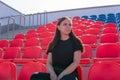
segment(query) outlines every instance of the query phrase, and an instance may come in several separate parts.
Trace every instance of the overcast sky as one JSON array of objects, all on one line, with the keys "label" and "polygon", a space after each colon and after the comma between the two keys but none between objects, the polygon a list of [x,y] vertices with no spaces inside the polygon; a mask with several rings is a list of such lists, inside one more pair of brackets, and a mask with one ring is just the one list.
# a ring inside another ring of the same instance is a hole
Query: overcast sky
[{"label": "overcast sky", "polygon": [[114,5],[118,5],[120,4],[120,0],[0,0],[3,2],[7,4],[17,10],[21,12],[22,13],[27,14],[31,14],[40,12],[49,11],[56,11],[61,10],[72,9],[81,8],[92,7],[101,6]]}]

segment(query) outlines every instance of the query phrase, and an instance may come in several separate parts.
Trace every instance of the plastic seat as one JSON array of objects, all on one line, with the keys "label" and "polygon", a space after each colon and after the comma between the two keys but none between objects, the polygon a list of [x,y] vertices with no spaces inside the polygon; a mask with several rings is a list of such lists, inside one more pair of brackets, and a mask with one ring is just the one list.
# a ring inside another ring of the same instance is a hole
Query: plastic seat
[{"label": "plastic seat", "polygon": [[47,50],[48,46],[52,39],[52,37],[46,37],[48,38],[44,38],[41,42],[41,46],[43,50]]},{"label": "plastic seat", "polygon": [[86,25],[81,24],[79,25],[75,28],[80,29],[83,31],[88,29],[86,26]]},{"label": "plastic seat", "polygon": [[105,33],[107,34],[102,34],[100,38],[100,43],[114,43],[119,42],[119,38],[118,34],[112,33]]},{"label": "plastic seat", "polygon": [[94,23],[93,25],[89,25],[88,28],[97,28],[101,30],[103,27],[103,25],[99,25],[96,23],[97,24]]},{"label": "plastic seat", "polygon": [[30,80],[30,78],[32,75],[33,74],[36,72],[46,72],[46,68],[44,64],[39,62],[30,62],[28,63],[27,63],[21,67],[20,72],[18,78],[18,80]]},{"label": "plastic seat", "polygon": [[26,39],[26,35],[24,34],[16,34],[14,38],[15,39]]},{"label": "plastic seat", "polygon": [[97,25],[101,25],[102,27],[103,23],[102,21],[95,21],[94,24]]},{"label": "plastic seat", "polygon": [[99,37],[101,30],[97,28],[90,28],[85,31],[86,34],[90,34],[97,35]]},{"label": "plastic seat", "polygon": [[87,45],[83,45],[84,49],[84,51],[81,56],[81,58],[92,58],[92,50],[91,46]]},{"label": "plastic seat", "polygon": [[24,50],[22,58],[27,59],[37,59],[42,58],[42,51],[41,47],[37,46],[33,46],[35,47],[28,47],[24,48]]},{"label": "plastic seat", "polygon": [[83,31],[79,29],[75,30],[73,30],[74,34],[77,36],[81,36],[83,33]]},{"label": "plastic seat", "polygon": [[14,63],[10,62],[4,62],[0,63],[0,80],[17,80],[16,69],[16,65]]},{"label": "plastic seat", "polygon": [[11,41],[10,42],[10,47],[23,47],[24,45],[24,40],[22,39],[15,39]]},{"label": "plastic seat", "polygon": [[27,40],[28,39],[33,38],[39,38],[38,33],[30,33],[26,35]]},{"label": "plastic seat", "polygon": [[40,46],[40,42],[39,38],[29,38],[31,39],[26,39],[25,43],[25,47],[36,46]]},{"label": "plastic seat", "polygon": [[21,50],[19,47],[9,47],[11,48],[7,48],[4,54],[3,58],[6,59],[11,59],[20,58]]},{"label": "plastic seat", "polygon": [[9,47],[9,40],[0,40],[0,48],[2,48]]},{"label": "plastic seat", "polygon": [[102,32],[102,34],[109,33],[116,33],[117,34],[118,33],[118,29],[114,27],[106,27],[108,28],[104,28]]},{"label": "plastic seat", "polygon": [[119,64],[114,62],[103,61],[101,62],[97,62],[92,65],[89,70],[88,79],[89,80],[120,80],[120,68]]},{"label": "plastic seat", "polygon": [[114,23],[107,23],[106,25],[105,23],[103,27],[105,28],[108,27],[113,27],[117,28],[117,25]]},{"label": "plastic seat", "polygon": [[96,48],[97,40],[97,35],[89,34],[84,35],[80,36],[81,41],[82,39],[83,44],[87,44],[91,46],[92,48]]},{"label": "plastic seat", "polygon": [[42,39],[48,37],[52,37],[53,35],[49,32],[48,31],[38,34],[41,40]]},{"label": "plastic seat", "polygon": [[115,43],[103,43],[99,44],[99,45],[96,51],[96,57],[99,58],[115,58],[120,57],[120,54],[119,45]]},{"label": "plastic seat", "polygon": [[74,16],[72,20],[75,21],[80,19],[80,17],[78,16]]},{"label": "plastic seat", "polygon": [[83,80],[83,77],[82,70],[81,66],[79,66],[77,67],[78,75],[78,80]]},{"label": "plastic seat", "polygon": [[54,27],[49,27],[48,30],[50,32],[55,33],[56,29],[56,27],[52,26]]},{"label": "plastic seat", "polygon": [[48,29],[44,26],[39,26],[37,30],[38,33],[46,32],[47,30]]},{"label": "plastic seat", "polygon": [[32,29],[31,29],[27,31],[27,34],[31,34],[34,33],[32,34],[37,33],[37,30],[33,29]]},{"label": "plastic seat", "polygon": [[47,22],[46,27],[49,32],[51,32],[55,33],[56,30],[56,26],[52,23],[48,23]]},{"label": "plastic seat", "polygon": [[83,45],[84,47],[84,51],[81,56],[80,64],[89,64],[91,62],[92,56],[92,50],[91,46],[87,45]]}]

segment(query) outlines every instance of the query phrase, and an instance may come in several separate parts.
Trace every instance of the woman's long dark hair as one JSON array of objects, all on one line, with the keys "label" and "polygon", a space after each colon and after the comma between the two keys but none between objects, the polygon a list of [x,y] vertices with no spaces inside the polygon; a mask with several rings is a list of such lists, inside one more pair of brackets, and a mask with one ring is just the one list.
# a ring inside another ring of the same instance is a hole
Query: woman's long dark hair
[{"label": "woman's long dark hair", "polygon": [[[51,52],[53,48],[57,45],[60,40],[61,36],[60,32],[56,26],[56,32],[54,37],[52,41],[49,45],[47,52],[48,55],[48,52]],[[70,38],[73,42],[76,46],[77,45],[81,44],[81,47],[82,45],[81,41],[77,38],[76,37],[73,33],[71,29],[70,35],[69,33]],[[60,19],[59,20],[57,24],[57,26],[61,26],[60,25],[63,21],[67,19],[68,20],[72,20],[68,17],[63,17]],[[82,46],[81,52],[83,52],[83,48]]]}]

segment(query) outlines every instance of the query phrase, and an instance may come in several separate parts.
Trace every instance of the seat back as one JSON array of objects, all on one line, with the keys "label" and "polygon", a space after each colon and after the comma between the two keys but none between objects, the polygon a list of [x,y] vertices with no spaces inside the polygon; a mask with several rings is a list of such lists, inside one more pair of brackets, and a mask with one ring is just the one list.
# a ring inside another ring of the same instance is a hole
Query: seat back
[{"label": "seat back", "polygon": [[0,40],[0,46],[1,48],[5,47],[9,47],[9,40]]},{"label": "seat back", "polygon": [[42,58],[42,51],[41,47],[37,46],[32,46],[34,47],[26,47],[24,50],[24,52],[22,58],[31,59],[35,59]]},{"label": "seat back", "polygon": [[26,35],[24,34],[16,34],[14,38],[15,39],[26,39]]},{"label": "seat back", "polygon": [[78,80],[83,80],[82,70],[81,66],[78,66],[77,68],[78,76]]},{"label": "seat back", "polygon": [[81,56],[81,58],[92,58],[92,50],[91,46],[87,45],[84,45],[84,51]]},{"label": "seat back", "polygon": [[3,58],[6,59],[11,59],[20,58],[21,50],[19,47],[9,47],[11,48],[7,48],[4,54]]},{"label": "seat back", "polygon": [[0,63],[0,80],[17,80],[16,69],[16,67],[14,63],[10,62],[4,62]]},{"label": "seat back", "polygon": [[105,33],[107,34],[102,34],[100,38],[100,43],[114,43],[119,42],[119,38],[118,34],[112,33]]},{"label": "seat back", "polygon": [[18,75],[18,80],[30,80],[30,78],[32,75],[33,74],[36,72],[46,72],[46,68],[44,64],[39,62],[28,62],[30,63],[26,63],[25,66],[24,64],[20,70],[19,77]]},{"label": "seat back", "polygon": [[106,61],[102,61],[104,62],[97,62],[93,64],[90,68],[88,76],[88,80],[120,80],[120,67],[118,63]]},{"label": "seat back", "polygon": [[31,39],[26,39],[25,43],[25,47],[36,46],[40,46],[40,42],[39,38],[29,38]]},{"label": "seat back", "polygon": [[23,39],[15,39],[10,42],[10,47],[23,47],[24,46],[24,42]]},{"label": "seat back", "polygon": [[100,43],[102,44],[98,45],[98,47],[96,51],[96,57],[99,58],[115,58],[120,57],[120,54],[119,45],[115,43],[102,43],[104,44]]}]

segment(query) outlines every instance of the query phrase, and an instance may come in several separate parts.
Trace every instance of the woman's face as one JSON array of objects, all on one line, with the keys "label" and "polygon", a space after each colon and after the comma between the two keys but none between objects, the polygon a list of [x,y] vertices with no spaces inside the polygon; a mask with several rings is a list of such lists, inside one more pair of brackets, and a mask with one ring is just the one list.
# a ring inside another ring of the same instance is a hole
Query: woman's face
[{"label": "woman's face", "polygon": [[71,21],[66,19],[65,20],[61,22],[61,23],[58,27],[59,31],[62,33],[60,34],[69,35],[69,33],[70,33],[72,28],[71,23]]}]

